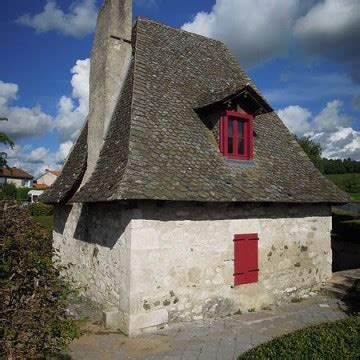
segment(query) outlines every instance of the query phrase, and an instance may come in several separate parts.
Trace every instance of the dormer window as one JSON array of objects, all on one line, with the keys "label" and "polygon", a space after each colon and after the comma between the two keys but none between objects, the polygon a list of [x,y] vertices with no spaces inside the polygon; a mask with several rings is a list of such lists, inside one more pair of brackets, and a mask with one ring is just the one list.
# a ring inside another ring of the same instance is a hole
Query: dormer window
[{"label": "dormer window", "polygon": [[253,116],[247,114],[234,111],[226,111],[220,118],[220,150],[226,158],[233,160],[253,160]]}]

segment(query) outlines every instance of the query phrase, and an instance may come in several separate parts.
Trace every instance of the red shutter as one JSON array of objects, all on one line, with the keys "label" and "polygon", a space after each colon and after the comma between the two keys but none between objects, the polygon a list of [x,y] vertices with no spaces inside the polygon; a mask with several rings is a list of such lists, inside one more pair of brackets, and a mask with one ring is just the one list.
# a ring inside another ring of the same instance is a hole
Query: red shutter
[{"label": "red shutter", "polygon": [[237,234],[234,238],[234,282],[235,286],[242,284],[254,283],[258,281],[258,234]]}]

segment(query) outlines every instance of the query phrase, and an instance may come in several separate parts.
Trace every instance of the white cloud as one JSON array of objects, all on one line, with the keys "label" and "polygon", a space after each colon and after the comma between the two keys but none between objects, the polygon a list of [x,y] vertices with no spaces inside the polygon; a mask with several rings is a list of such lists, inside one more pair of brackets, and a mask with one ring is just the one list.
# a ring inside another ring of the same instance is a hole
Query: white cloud
[{"label": "white cloud", "polygon": [[292,133],[300,136],[309,131],[311,126],[310,119],[312,115],[310,111],[297,105],[293,106],[289,106],[277,112],[279,116]]},{"label": "white cloud", "polygon": [[2,121],[0,124],[1,131],[6,133],[11,139],[16,140],[27,137],[33,137],[43,135],[51,129],[52,123],[52,117],[42,112],[41,107],[37,106],[32,108],[28,108],[15,106],[11,106],[12,101],[16,100],[18,91],[18,85],[10,83],[6,83],[0,80],[0,117],[4,117],[8,119],[8,121]]},{"label": "white cloud", "polygon": [[67,141],[67,142],[60,144],[58,152],[57,152],[55,157],[56,159],[56,163],[62,165],[65,161],[70,152],[71,149],[73,145],[73,142],[71,141]]},{"label": "white cloud", "polygon": [[359,28],[360,14],[360,2],[357,0],[326,0],[318,3],[308,11],[306,15],[298,19],[294,29],[294,34],[304,41],[309,41],[313,42],[317,45],[327,46],[329,41],[332,44],[346,38],[353,33],[353,30]]},{"label": "white cloud", "polygon": [[49,150],[44,147],[40,147],[31,151],[30,155],[27,160],[29,162],[34,164],[43,163],[45,158],[49,153]]},{"label": "white cloud", "polygon": [[305,48],[310,57],[318,57],[328,59],[343,65],[345,69],[356,81],[360,83],[360,41],[356,41],[360,36],[360,0],[355,0],[216,0],[215,4],[210,12],[198,12],[191,21],[186,23],[181,27],[185,30],[220,40],[227,44],[238,58],[241,64],[247,67],[284,55],[289,50],[289,44],[299,40],[292,49],[299,57]]},{"label": "white cloud", "polygon": [[340,113],[341,107],[343,106],[343,102],[339,100],[334,100],[327,103],[326,107],[314,118],[313,123],[316,131],[327,133],[331,133],[336,131],[340,128],[346,127],[351,125],[352,121],[351,117],[345,115]]},{"label": "white cloud", "polygon": [[63,164],[86,118],[89,107],[89,82],[90,60],[87,59],[83,60],[78,60],[75,65],[71,70],[72,76],[71,82],[72,88],[72,96],[61,96],[58,105],[58,111],[55,118],[42,112],[40,107],[28,108],[11,106],[10,102],[17,99],[18,88],[18,84],[6,83],[0,81],[0,117],[6,117],[10,121],[0,121],[0,131],[4,132],[17,143],[19,139],[23,140],[36,136],[46,135],[48,133],[55,130],[59,136],[59,148],[53,152],[44,147],[33,148],[31,145],[16,145],[14,149],[2,148],[8,155],[9,165],[23,168],[33,174],[38,175],[47,168],[52,169],[56,169]]},{"label": "white cloud", "polygon": [[17,145],[12,149],[6,149],[10,166],[15,166],[24,170],[36,177],[40,175],[47,168],[53,169],[57,169],[58,167],[53,160],[53,156],[49,149],[43,148],[45,147],[34,148],[30,145]]},{"label": "white cloud", "polygon": [[220,40],[227,44],[238,57],[244,66],[254,65],[286,51],[294,22],[299,8],[299,0],[244,0],[240,1],[236,0],[217,0],[210,13],[204,12],[199,12],[192,21],[183,25],[182,29],[202,35]]},{"label": "white cloud", "polygon": [[320,113],[313,117],[308,109],[297,106],[290,106],[280,110],[277,113],[287,126],[289,130],[299,136],[309,136],[321,145],[323,150],[323,156],[329,158],[351,158],[356,160],[360,160],[360,132],[351,127],[352,120],[350,116],[344,115],[342,112],[343,103],[337,99],[327,103]]},{"label": "white cloud", "polygon": [[65,35],[81,38],[94,31],[97,17],[97,8],[95,4],[95,0],[85,0],[73,2],[69,9],[69,13],[64,13],[62,9],[60,9],[55,0],[48,0],[42,12],[36,15],[26,14],[17,19],[18,23],[35,29],[39,33],[44,33],[54,30]]},{"label": "white cloud", "polygon": [[314,5],[304,16],[299,18],[296,23],[293,30],[295,37],[300,40],[304,47],[312,54],[326,57],[343,65],[352,75],[360,83],[360,42],[357,40],[360,36],[360,0],[324,0]]},{"label": "white cloud", "polygon": [[77,60],[76,65],[71,70],[72,74],[73,74],[71,82],[73,90],[72,93],[72,97],[62,96],[58,104],[58,113],[55,120],[56,129],[58,130],[61,142],[65,142],[69,140],[74,140],[77,136],[89,111],[89,86],[90,64],[90,59],[86,59],[84,60]]}]

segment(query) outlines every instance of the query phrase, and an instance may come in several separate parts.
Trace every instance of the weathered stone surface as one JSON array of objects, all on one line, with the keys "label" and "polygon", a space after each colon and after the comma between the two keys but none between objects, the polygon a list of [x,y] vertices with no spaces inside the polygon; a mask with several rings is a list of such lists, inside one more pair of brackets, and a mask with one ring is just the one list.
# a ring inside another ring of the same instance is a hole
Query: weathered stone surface
[{"label": "weathered stone surface", "polygon": [[[140,325],[155,326],[158,319],[164,319],[166,314],[170,320],[193,320],[264,308],[271,304],[302,297],[319,288],[331,275],[331,255],[330,240],[331,220],[329,207],[320,205],[273,205],[270,212],[268,206],[250,204],[234,207],[229,205],[215,204],[200,207],[190,203],[171,203],[159,206],[154,202],[139,202],[131,207],[123,203],[77,205],[56,208],[55,217],[54,246],[59,249],[63,262],[72,264],[67,271],[92,299],[107,307],[119,309],[119,327],[126,333],[140,329]],[[259,233],[259,283],[233,287],[233,236],[242,233]],[[181,209],[185,212],[180,220],[176,214]],[[308,251],[300,251],[305,246]]]},{"label": "weathered stone surface", "polygon": [[134,335],[138,333],[142,330],[150,327],[154,327],[168,322],[168,314],[167,310],[163,308],[164,309],[155,310],[150,312],[131,315],[130,318],[129,328],[127,333],[130,335]]}]

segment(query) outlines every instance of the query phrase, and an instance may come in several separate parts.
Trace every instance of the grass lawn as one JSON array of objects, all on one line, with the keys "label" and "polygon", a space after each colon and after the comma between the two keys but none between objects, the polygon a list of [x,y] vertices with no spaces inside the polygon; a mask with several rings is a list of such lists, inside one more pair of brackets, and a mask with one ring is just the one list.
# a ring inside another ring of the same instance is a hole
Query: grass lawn
[{"label": "grass lawn", "polygon": [[34,216],[34,219],[41,224],[41,225],[47,229],[52,230],[53,228],[53,216],[51,215],[43,215],[39,216]]},{"label": "grass lawn", "polygon": [[245,353],[238,358],[240,360],[285,359],[291,360],[310,359],[345,359],[349,360],[354,359],[360,359],[360,315],[343,320],[309,327],[275,339],[267,343],[261,345]]},{"label": "grass lawn", "polygon": [[351,197],[357,200],[360,200],[360,192],[358,193],[350,193]]}]

